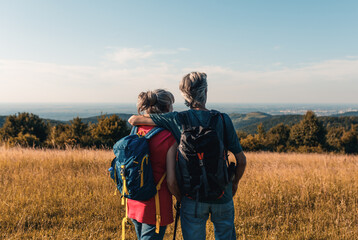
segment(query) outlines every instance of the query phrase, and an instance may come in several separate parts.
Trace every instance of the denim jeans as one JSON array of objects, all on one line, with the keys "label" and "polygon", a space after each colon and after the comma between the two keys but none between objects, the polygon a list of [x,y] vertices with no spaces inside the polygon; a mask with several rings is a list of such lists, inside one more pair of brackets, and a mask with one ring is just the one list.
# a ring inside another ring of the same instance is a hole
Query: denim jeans
[{"label": "denim jeans", "polygon": [[[181,220],[181,226],[184,240],[206,240],[206,222],[211,214],[211,220],[214,224],[215,238],[217,240],[235,240],[236,236],[234,222],[234,208],[232,200],[227,203],[221,204],[215,204],[198,202],[196,210],[195,209],[196,202],[188,198],[185,197],[182,199],[180,216]],[[195,218],[195,210],[197,211],[197,215]]]},{"label": "denim jeans", "polygon": [[166,230],[166,226],[161,226],[160,229],[159,234],[156,234],[155,231],[156,226],[139,222],[134,219],[131,219],[134,225],[138,240],[162,240],[164,236]]}]

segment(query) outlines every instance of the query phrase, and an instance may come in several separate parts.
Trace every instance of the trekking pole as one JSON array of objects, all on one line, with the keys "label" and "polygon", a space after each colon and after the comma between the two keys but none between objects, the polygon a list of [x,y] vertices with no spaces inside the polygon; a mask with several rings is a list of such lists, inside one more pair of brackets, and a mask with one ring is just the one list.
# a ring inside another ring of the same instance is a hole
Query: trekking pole
[{"label": "trekking pole", "polygon": [[179,201],[177,201],[175,205],[176,213],[175,222],[174,229],[173,240],[175,240],[176,236],[176,234],[177,224],[180,216],[180,212],[181,202]]}]

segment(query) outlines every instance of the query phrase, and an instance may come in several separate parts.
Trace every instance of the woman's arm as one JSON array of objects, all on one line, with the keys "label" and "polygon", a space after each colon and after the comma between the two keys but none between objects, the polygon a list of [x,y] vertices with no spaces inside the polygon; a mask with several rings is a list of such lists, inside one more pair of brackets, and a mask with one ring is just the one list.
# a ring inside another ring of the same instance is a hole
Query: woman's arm
[{"label": "woman's arm", "polygon": [[180,191],[178,186],[177,184],[175,172],[175,164],[176,158],[175,160],[177,148],[178,144],[175,142],[170,148],[167,153],[167,160],[166,158],[167,166],[167,183],[169,191],[176,197],[177,201],[180,201],[181,199]]},{"label": "woman's arm", "polygon": [[150,125],[154,126],[156,125],[152,120],[148,114],[144,114],[146,115],[132,115],[128,120],[129,123],[134,126],[139,125]]}]

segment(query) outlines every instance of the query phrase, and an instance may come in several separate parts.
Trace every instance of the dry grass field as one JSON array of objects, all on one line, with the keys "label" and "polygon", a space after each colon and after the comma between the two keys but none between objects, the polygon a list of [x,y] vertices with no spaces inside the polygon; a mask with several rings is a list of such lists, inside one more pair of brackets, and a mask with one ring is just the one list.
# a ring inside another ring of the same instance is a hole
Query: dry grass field
[{"label": "dry grass field", "polygon": [[[114,184],[106,173],[113,155],[111,151],[91,150],[38,150],[14,148],[10,149],[0,147],[0,239],[121,239],[121,221],[125,209],[120,205],[119,196],[114,196]],[[236,208],[236,227],[238,239],[358,239],[358,156],[310,154],[247,153],[248,164],[246,172],[239,186],[239,191],[234,200]],[[134,228],[129,225],[127,239],[135,239]],[[214,239],[212,226],[208,222],[207,239]],[[166,239],[172,238],[173,225],[167,229]],[[177,238],[181,240],[180,227]]]}]

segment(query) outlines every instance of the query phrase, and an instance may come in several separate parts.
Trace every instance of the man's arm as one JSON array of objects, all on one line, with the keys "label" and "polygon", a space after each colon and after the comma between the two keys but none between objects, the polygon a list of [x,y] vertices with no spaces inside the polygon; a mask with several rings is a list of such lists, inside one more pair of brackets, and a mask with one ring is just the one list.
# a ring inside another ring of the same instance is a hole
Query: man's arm
[{"label": "man's arm", "polygon": [[154,126],[156,125],[150,117],[149,114],[144,114],[146,115],[132,115],[128,120],[129,123],[134,126],[139,125],[149,125]]},{"label": "man's arm", "polygon": [[175,160],[178,143],[174,143],[170,148],[167,153],[167,160],[166,158],[167,166],[167,183],[169,191],[176,197],[177,201],[179,201],[180,203],[181,197],[179,188],[177,184],[175,172],[175,164],[176,158]]},{"label": "man's arm", "polygon": [[236,162],[236,169],[235,176],[234,180],[232,184],[233,186],[232,190],[232,194],[233,196],[236,194],[238,187],[239,182],[243,175],[246,167],[246,157],[243,152],[242,152],[235,154]]}]

